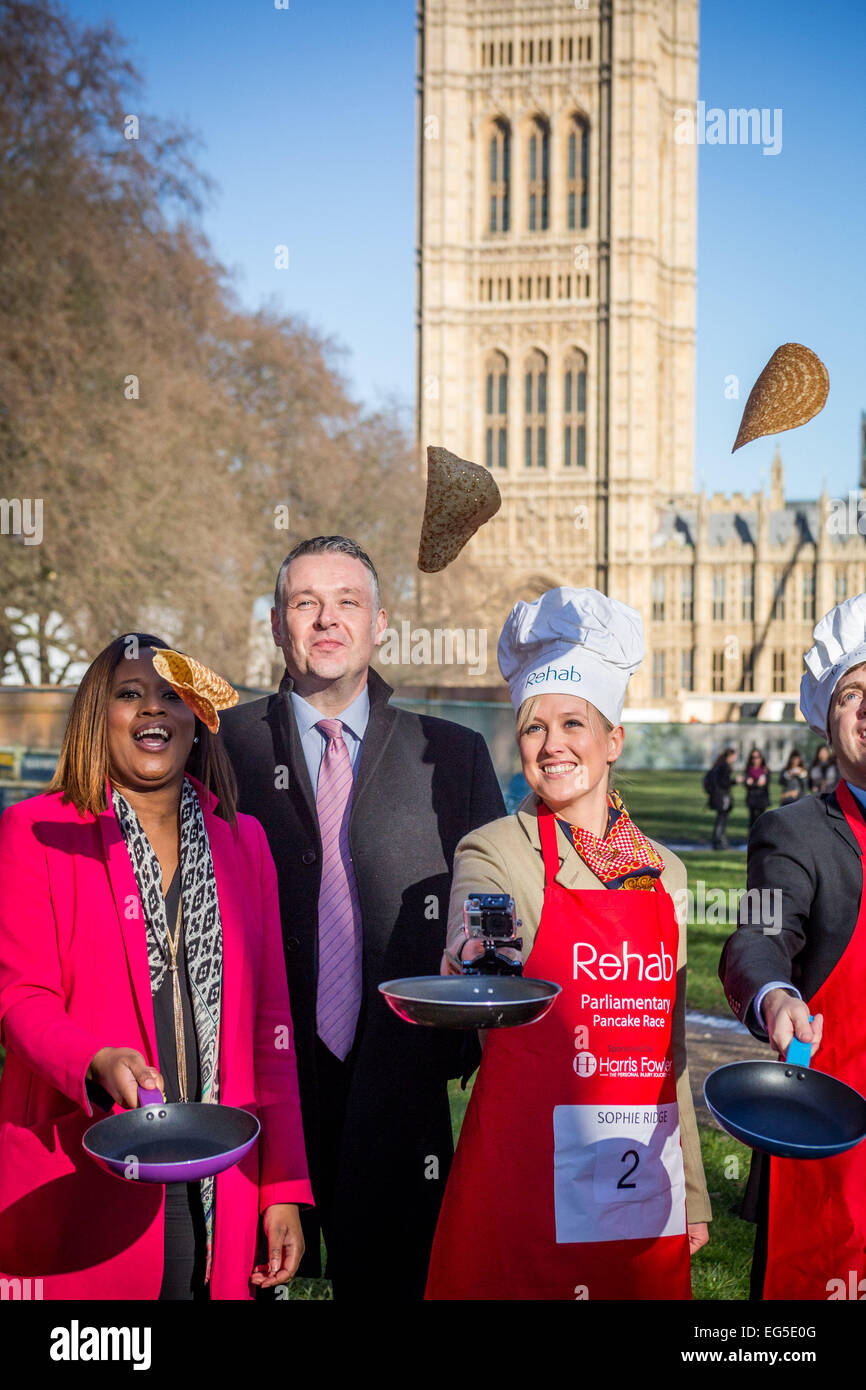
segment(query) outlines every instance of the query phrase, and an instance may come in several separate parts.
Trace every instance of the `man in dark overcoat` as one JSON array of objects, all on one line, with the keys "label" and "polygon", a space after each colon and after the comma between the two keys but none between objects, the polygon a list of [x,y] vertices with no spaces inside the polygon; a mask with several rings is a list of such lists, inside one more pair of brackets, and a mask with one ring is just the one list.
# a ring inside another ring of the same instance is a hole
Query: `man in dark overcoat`
[{"label": "man in dark overcoat", "polygon": [[[461,725],[390,706],[391,687],[368,664],[387,623],[372,562],[355,543],[343,537],[319,537],[296,546],[280,569],[272,614],[273,639],[285,657],[286,671],[277,693],[225,712],[220,726],[239,784],[239,808],[262,821],[277,866],[284,942],[307,1150],[316,1208],[302,1215],[307,1249],[299,1274],[319,1275],[321,1228],[335,1297],[392,1301],[422,1299],[429,1254],[453,1150],[446,1080],[472,1072],[479,1055],[474,1036],[406,1024],[388,1009],[377,986],[396,977],[438,973],[444,944],[454,850],[465,833],[505,814],[501,792],[483,736]],[[357,992],[352,1006],[352,972],[334,1007],[322,998],[334,979],[330,915],[335,895],[351,902],[342,873],[354,878]],[[322,798],[325,760],[337,752],[352,769],[343,862],[337,862]],[[322,1014],[345,1013],[348,996],[350,1017],[344,1044],[331,1037]]]}]

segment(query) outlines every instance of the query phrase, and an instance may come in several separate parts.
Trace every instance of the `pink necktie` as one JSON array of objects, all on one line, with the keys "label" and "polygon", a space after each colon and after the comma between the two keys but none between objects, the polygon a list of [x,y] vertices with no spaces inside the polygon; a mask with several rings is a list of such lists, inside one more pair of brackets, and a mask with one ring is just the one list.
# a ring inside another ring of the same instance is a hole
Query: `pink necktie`
[{"label": "pink necktie", "polygon": [[317,1033],[332,1053],[341,1060],[345,1059],[352,1046],[360,1008],[362,988],[362,937],[358,892],[348,844],[348,826],[353,787],[353,777],[349,753],[342,735],[342,722],[337,719],[322,719],[315,724],[329,740],[319,768],[316,802],[322,846],[322,873],[318,909],[319,966],[317,993]]}]

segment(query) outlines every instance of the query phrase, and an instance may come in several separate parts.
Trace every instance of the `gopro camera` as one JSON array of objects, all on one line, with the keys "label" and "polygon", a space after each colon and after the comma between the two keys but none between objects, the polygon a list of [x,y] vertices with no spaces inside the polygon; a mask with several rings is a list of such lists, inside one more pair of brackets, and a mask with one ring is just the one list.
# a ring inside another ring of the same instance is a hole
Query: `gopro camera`
[{"label": "gopro camera", "polygon": [[521,951],[523,943],[515,931],[522,924],[515,918],[515,906],[513,898],[507,894],[478,893],[468,895],[463,904],[464,931],[468,939],[481,940],[484,944],[484,953],[464,962],[462,968],[464,975],[498,974],[519,976],[523,974],[523,960],[514,960],[504,954],[503,947]]}]

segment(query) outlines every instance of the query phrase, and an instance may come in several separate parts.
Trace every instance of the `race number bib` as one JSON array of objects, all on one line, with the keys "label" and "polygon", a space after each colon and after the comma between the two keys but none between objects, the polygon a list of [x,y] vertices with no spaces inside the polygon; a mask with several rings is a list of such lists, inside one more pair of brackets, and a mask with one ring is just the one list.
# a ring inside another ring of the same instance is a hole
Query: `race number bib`
[{"label": "race number bib", "polygon": [[554,1107],[554,1201],[557,1244],[643,1239],[686,1233],[685,1182],[680,1141],[677,1105],[618,1104],[562,1105]]}]

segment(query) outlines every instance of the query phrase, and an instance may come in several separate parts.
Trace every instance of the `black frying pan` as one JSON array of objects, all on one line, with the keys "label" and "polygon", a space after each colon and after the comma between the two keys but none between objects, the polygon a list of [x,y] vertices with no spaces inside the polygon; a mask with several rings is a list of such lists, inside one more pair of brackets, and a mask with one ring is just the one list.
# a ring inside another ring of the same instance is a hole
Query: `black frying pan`
[{"label": "black frying pan", "polygon": [[492,975],[418,976],[386,981],[378,987],[389,1006],[398,1016],[410,1023],[440,1028],[473,1030],[526,1025],[543,1018],[562,989],[557,983],[532,978]]},{"label": "black frying pan", "polygon": [[749,1147],[780,1157],[815,1159],[836,1155],[856,1146],[866,1137],[866,1100],[859,1092],[829,1074],[810,1070],[811,1044],[793,1039],[783,1061],[742,1061],[721,1066],[708,1075],[703,1086],[707,1107],[723,1129]]},{"label": "black frying pan", "polygon": [[136,1109],[112,1115],[92,1125],[81,1138],[84,1150],[105,1170],[125,1179],[155,1183],[188,1182],[211,1176],[235,1164],[246,1154],[258,1137],[260,1126],[258,1119],[247,1110],[211,1103],[164,1103],[161,1092],[138,1087],[139,1105]]}]

